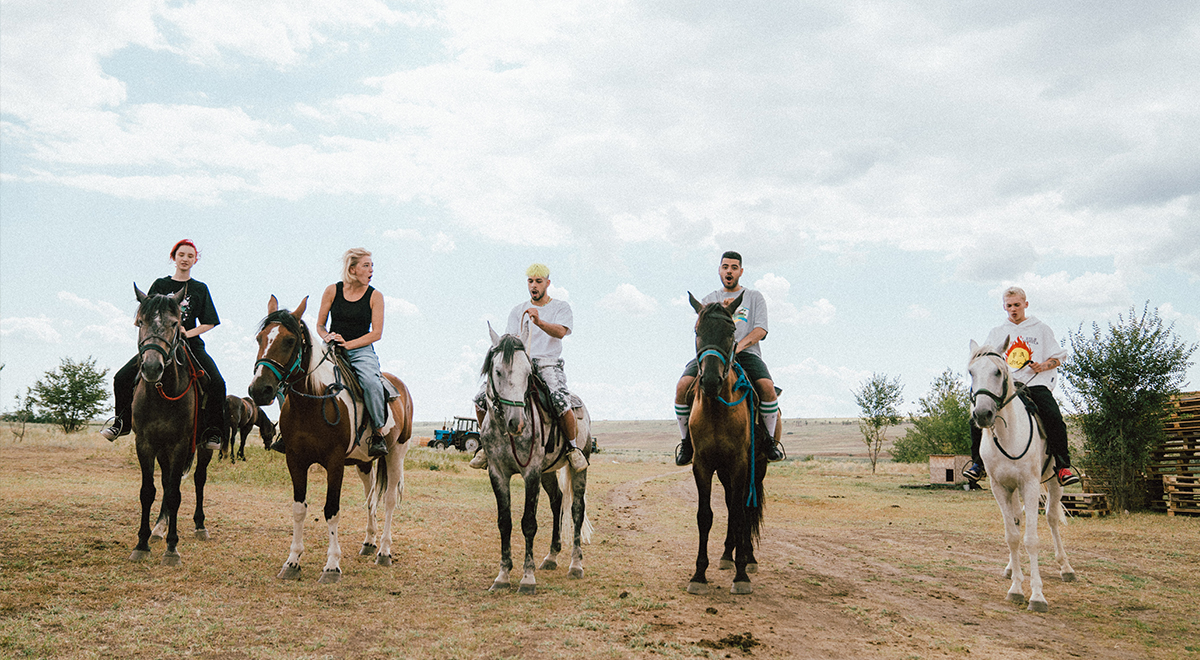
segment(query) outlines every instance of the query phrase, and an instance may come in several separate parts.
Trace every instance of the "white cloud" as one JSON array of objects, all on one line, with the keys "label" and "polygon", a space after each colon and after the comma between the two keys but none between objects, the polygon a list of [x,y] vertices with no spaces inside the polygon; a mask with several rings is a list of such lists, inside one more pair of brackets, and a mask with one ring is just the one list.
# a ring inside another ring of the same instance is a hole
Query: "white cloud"
[{"label": "white cloud", "polygon": [[1002,292],[1009,286],[1015,285],[1023,288],[1030,303],[1029,314],[1035,316],[1048,313],[1073,313],[1086,312],[1107,314],[1122,310],[1130,304],[1132,298],[1124,272],[1100,273],[1088,272],[1075,277],[1064,271],[1045,276],[1027,274],[1018,280],[1005,281],[999,286],[989,291],[989,295],[999,303]]},{"label": "white cloud", "polygon": [[0,335],[14,341],[23,341],[46,344],[56,344],[62,342],[62,336],[53,326],[53,322],[48,318],[43,316],[38,318],[26,317],[12,317],[0,319]]},{"label": "white cloud", "polygon": [[436,253],[449,253],[455,251],[455,243],[449,236],[442,232],[438,232],[435,237],[431,245],[431,250]]},{"label": "white cloud", "polygon": [[800,322],[810,325],[826,325],[832,322],[836,315],[836,308],[828,299],[822,298],[802,308],[798,311]]},{"label": "white cloud", "polygon": [[907,317],[911,319],[920,320],[928,319],[932,317],[931,311],[925,306],[917,304],[912,304],[908,306]]},{"label": "white cloud", "polygon": [[420,318],[422,314],[419,308],[411,302],[397,297],[385,296],[385,307],[388,312],[398,314],[406,318]]},{"label": "white cloud", "polygon": [[547,288],[547,294],[553,299],[557,299],[569,302],[570,300],[570,294],[568,290],[551,283]]},{"label": "white cloud", "polygon": [[654,298],[643,293],[631,284],[625,283],[618,286],[611,292],[600,299],[597,303],[597,307],[615,314],[626,315],[637,317],[642,317],[652,315],[657,311],[659,304]]}]

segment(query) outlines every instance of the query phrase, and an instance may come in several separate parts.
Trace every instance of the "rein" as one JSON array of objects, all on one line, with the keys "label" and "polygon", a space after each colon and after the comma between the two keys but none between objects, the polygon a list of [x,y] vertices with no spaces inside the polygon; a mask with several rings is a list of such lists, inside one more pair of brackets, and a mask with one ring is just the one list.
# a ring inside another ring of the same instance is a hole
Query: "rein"
[{"label": "rein", "polygon": [[[526,388],[524,400],[520,401],[509,400],[500,397],[495,385],[491,369],[489,369],[487,375],[487,383],[485,391],[485,396],[494,407],[506,406],[525,409],[529,409],[529,421],[531,432],[531,438],[530,447],[524,462],[519,458],[514,436],[508,434],[510,442],[510,450],[515,461],[522,470],[530,464],[535,446],[533,438],[538,438],[542,447],[546,445],[547,426],[541,419],[542,412],[535,399],[536,381],[536,376],[532,369]],[[489,349],[486,360],[489,364],[499,347]],[[517,346],[521,351],[525,351],[524,345],[518,342]]]},{"label": "rein", "polygon": [[[978,395],[988,396],[996,403],[997,409],[996,419],[1004,421],[999,413],[1020,395],[1015,386],[1011,395],[1008,394],[1011,377],[1005,364],[1001,369],[1003,386],[1000,397],[985,389],[973,390],[970,395],[970,401],[974,406]],[[1037,423],[1029,409],[1026,406],[1025,411],[1027,415],[1030,429],[1026,444],[1020,454],[1016,456],[1010,455],[999,442],[994,423],[990,429],[995,447],[1009,460],[1016,461],[1024,457],[1028,452],[1032,445],[1034,429]],[[981,354],[975,358],[993,357],[1004,361],[1003,357],[996,353],[991,352]]]},{"label": "rein", "polygon": [[713,355],[721,361],[722,366],[721,381],[728,380],[729,371],[731,364],[737,378],[732,387],[732,392],[736,394],[740,390],[743,394],[733,402],[727,401],[718,393],[717,400],[728,407],[733,407],[742,403],[750,396],[751,413],[749,422],[750,428],[750,470],[749,491],[746,506],[755,508],[759,506],[755,480],[756,466],[755,424],[753,411],[757,410],[758,406],[757,397],[754,393],[754,389],[741,366],[733,360],[733,356],[728,357],[714,345],[706,345],[698,349],[697,359],[697,377],[699,377],[700,364],[706,356]]},{"label": "rein", "polygon": [[[281,407],[289,392],[307,399],[325,400],[334,398],[346,387],[342,382],[342,375],[336,361],[333,361],[335,382],[326,386],[326,394],[308,394],[297,389],[293,383],[297,376],[307,375],[308,371],[302,367],[304,354],[312,349],[312,344],[303,325],[300,337],[301,342],[289,367],[285,367],[280,363],[265,357],[261,358],[255,363],[255,367],[264,366],[276,376],[279,382],[276,397]],[[334,408],[336,416],[332,421],[328,418],[326,407],[322,405],[322,417],[328,426],[337,426],[340,422],[340,410],[335,403]],[[336,347],[329,345],[316,366],[329,359]]]},{"label": "rein", "polygon": [[[181,400],[191,390],[193,385],[199,380],[198,372],[190,355],[185,352],[185,360],[179,361],[173,359],[180,347],[181,326],[177,326],[174,338],[169,343],[166,338],[159,335],[150,335],[139,341],[138,363],[140,376],[142,357],[148,351],[154,351],[163,356],[165,373],[165,367],[175,365],[181,362],[186,363],[188,380],[187,384],[181,392],[175,396],[168,395],[161,380],[155,383],[155,388],[158,394],[165,400],[173,402]],[[200,413],[200,397],[198,392],[194,402],[193,421],[193,431],[191,439],[191,452],[195,454]],[[169,344],[169,350],[155,343],[148,343],[155,340]]]}]

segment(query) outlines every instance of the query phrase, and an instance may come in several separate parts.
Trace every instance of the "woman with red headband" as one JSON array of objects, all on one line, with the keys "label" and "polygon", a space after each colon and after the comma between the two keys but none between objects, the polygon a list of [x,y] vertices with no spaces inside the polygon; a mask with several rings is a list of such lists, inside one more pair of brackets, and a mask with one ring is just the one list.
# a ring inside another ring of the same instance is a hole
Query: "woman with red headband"
[{"label": "woman with red headband", "polygon": [[[191,277],[191,269],[199,259],[199,252],[192,240],[182,239],[171,248],[170,257],[176,267],[174,275],[157,279],[149,289],[148,295],[171,295],[181,290],[185,292],[181,304],[182,320],[187,344],[201,369],[206,372],[208,379],[205,389],[207,402],[201,414],[200,427],[204,429],[199,438],[210,449],[218,449],[227,425],[224,412],[226,385],[217,367],[206,351],[204,341],[199,337],[220,323],[207,286]],[[138,374],[138,360],[136,356],[114,375],[115,417],[112,424],[101,431],[101,435],[111,441],[131,431],[133,393]]]}]

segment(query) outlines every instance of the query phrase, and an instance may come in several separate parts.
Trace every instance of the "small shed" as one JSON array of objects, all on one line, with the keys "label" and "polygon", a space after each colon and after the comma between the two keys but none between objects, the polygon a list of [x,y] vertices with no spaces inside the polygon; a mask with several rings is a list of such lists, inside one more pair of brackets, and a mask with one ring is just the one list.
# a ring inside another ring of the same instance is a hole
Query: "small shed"
[{"label": "small shed", "polygon": [[948,455],[940,454],[929,456],[930,483],[937,485],[958,485],[966,483],[966,479],[962,475],[962,471],[971,460],[969,455]]}]

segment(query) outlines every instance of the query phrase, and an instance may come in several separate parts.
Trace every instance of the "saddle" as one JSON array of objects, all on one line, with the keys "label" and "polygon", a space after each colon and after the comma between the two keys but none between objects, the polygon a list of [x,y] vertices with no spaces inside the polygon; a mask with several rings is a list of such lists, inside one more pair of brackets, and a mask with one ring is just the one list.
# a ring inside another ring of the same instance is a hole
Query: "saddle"
[{"label": "saddle", "polygon": [[[353,401],[358,404],[365,404],[364,390],[357,374],[348,360],[347,350],[337,345],[332,352],[335,371],[338,375],[338,381],[342,388],[347,391]],[[399,397],[400,393],[389,379],[381,377],[385,396],[384,413],[389,419],[392,415],[391,407],[385,404]],[[354,434],[354,443],[352,447],[357,445],[364,436],[369,425],[369,417],[364,414]],[[386,427],[387,420],[383,423]]]},{"label": "saddle", "polygon": [[[549,433],[546,443],[546,456],[556,456],[555,460],[565,454],[568,443],[560,416],[555,414],[549,414]],[[544,411],[554,411],[550,388],[535,370],[531,373],[529,385],[532,403],[540,413]],[[569,403],[572,410],[580,409],[583,405],[582,400],[574,393],[568,391]]]},{"label": "saddle", "polygon": [[[1013,381],[1015,393],[1035,422],[1040,436],[1044,438],[1047,436],[1036,402],[1032,398],[1029,392],[1029,388],[1026,384],[1019,382],[1014,379]],[[1050,449],[1047,445],[1047,453]]]}]

